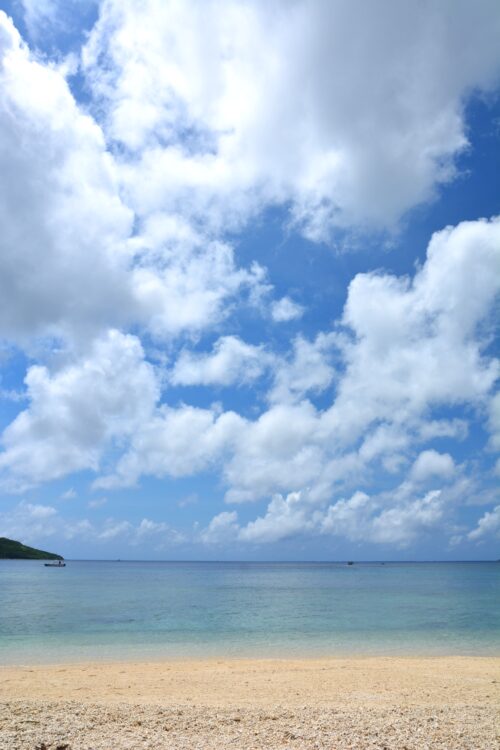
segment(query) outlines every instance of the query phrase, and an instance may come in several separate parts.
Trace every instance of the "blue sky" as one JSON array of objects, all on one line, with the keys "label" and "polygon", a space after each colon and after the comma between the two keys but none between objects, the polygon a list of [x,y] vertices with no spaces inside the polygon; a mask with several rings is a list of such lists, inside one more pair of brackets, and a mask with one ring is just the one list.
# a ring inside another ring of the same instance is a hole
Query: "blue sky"
[{"label": "blue sky", "polygon": [[500,163],[500,13],[495,2],[390,3],[314,2],[205,2],[0,0],[0,395],[0,534],[75,557],[157,559],[478,559],[499,557],[500,398],[497,394],[500,267],[499,173]]}]

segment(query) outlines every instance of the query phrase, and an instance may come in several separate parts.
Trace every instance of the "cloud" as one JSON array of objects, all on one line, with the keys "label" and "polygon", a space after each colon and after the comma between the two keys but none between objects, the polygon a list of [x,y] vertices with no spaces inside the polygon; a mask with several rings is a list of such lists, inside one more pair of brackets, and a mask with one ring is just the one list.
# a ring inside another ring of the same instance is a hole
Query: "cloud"
[{"label": "cloud", "polygon": [[439,477],[443,479],[448,479],[454,476],[455,470],[455,466],[452,457],[448,454],[441,454],[434,450],[427,450],[420,453],[413,465],[410,474],[411,478],[419,482],[425,482],[427,479]]},{"label": "cloud", "polygon": [[265,368],[272,361],[272,357],[266,353],[264,347],[251,345],[244,342],[236,336],[225,336],[215,341],[212,354],[194,354],[185,350],[180,353],[170,376],[170,382],[174,385],[219,385],[223,386],[238,385],[251,382],[260,376]]},{"label": "cloud", "polygon": [[[4,451],[0,456],[4,479],[21,487],[87,467],[96,472],[105,467],[94,486],[110,488],[135,484],[142,475],[181,477],[208,470],[220,472],[227,489],[226,502],[245,502],[271,497],[267,512],[241,529],[230,512],[205,532],[206,540],[227,534],[241,541],[270,541],[298,533],[340,533],[349,538],[404,545],[443,519],[451,506],[478,495],[478,487],[456,472],[452,455],[425,446],[425,442],[444,436],[463,440],[467,427],[463,419],[435,419],[432,409],[463,404],[483,411],[489,404],[499,365],[487,354],[487,325],[498,288],[497,256],[500,222],[469,222],[433,235],[426,262],[410,280],[385,274],[358,274],[350,285],[343,316],[333,331],[318,335],[313,341],[297,338],[288,357],[271,357],[270,405],[254,420],[217,407],[172,406],[159,402],[159,377],[146,361],[138,338],[112,331],[94,341],[86,351],[74,353],[51,369],[34,365],[26,377],[29,405],[3,432]],[[262,366],[263,350],[233,337],[221,337],[209,355],[182,354],[173,369],[180,382],[237,382],[247,368]],[[375,467],[385,470],[396,487],[388,495],[365,493]],[[330,406],[321,409],[306,397],[333,386]],[[448,486],[423,495],[418,490],[418,484],[432,479]],[[126,535],[125,527],[110,524],[99,533]],[[118,462],[101,463],[111,446]],[[475,290],[471,300],[464,292],[464,285]],[[402,473],[413,462],[406,479]]]},{"label": "cloud", "polygon": [[498,362],[482,353],[487,347],[488,338],[480,333],[479,325],[488,321],[498,289],[500,221],[466,222],[434,234],[429,245],[426,262],[412,280],[380,273],[358,274],[351,282],[343,315],[343,322],[349,335],[341,341],[346,370],[338,387],[337,398],[328,418],[347,440],[355,440],[376,418],[402,425],[438,404],[478,403],[486,398],[498,375]]},{"label": "cloud", "polygon": [[177,501],[177,506],[180,508],[185,508],[190,506],[197,505],[199,501],[199,497],[197,493],[190,493]]},{"label": "cloud", "polygon": [[9,401],[15,403],[24,401],[26,397],[25,393],[11,389],[4,389],[0,388],[0,399],[2,400]]},{"label": "cloud", "polygon": [[[143,214],[125,200],[123,185],[124,176],[108,146],[100,125],[76,103],[61,69],[41,62],[29,52],[9,18],[0,10],[0,173],[0,220],[2,227],[0,246],[0,336],[27,347],[34,337],[53,336],[79,341],[97,335],[110,327],[136,325],[163,340],[187,332],[198,332],[221,321],[231,309],[229,301],[257,295],[266,273],[256,263],[249,269],[237,268],[231,245],[209,237],[164,211]],[[39,13],[52,12],[53,5],[42,6]]]},{"label": "cloud", "polygon": [[133,528],[131,523],[127,521],[114,521],[113,519],[109,519],[106,523],[104,529],[98,532],[98,538],[102,541],[109,541],[127,536],[131,533]]},{"label": "cloud", "polygon": [[0,335],[14,340],[49,333],[60,335],[71,330],[88,331],[100,326],[103,322],[120,323],[127,318],[126,310],[132,303],[130,286],[126,277],[127,255],[123,247],[132,225],[133,214],[120,200],[114,165],[106,150],[103,134],[94,121],[79,110],[63,77],[56,70],[33,59],[7,16],[0,10],[0,221],[3,227],[0,242]]},{"label": "cloud", "polygon": [[235,262],[233,249],[228,243],[209,239],[167,216],[152,216],[141,225],[142,231],[131,241],[130,246],[134,252],[135,264],[130,276],[137,319],[159,340],[169,339],[187,333],[198,333],[206,329],[211,329],[225,319],[231,311],[233,305],[244,304],[252,305],[259,297],[260,291],[265,288],[265,270],[255,262],[249,269],[238,268]]},{"label": "cloud", "polygon": [[52,538],[60,543],[64,540],[78,540],[100,545],[114,540],[131,547],[151,543],[158,550],[185,542],[185,535],[162,521],[158,522],[144,517],[136,526],[128,521],[109,518],[99,525],[91,522],[87,519],[65,519],[54,507],[37,504],[33,504],[23,501],[9,511],[0,512],[0,535],[33,543]]},{"label": "cloud", "polygon": [[272,319],[276,322],[288,322],[300,318],[304,313],[304,307],[293,301],[289,297],[285,296],[271,305],[271,313]]},{"label": "cloud", "polygon": [[108,139],[123,153],[136,155],[132,168],[127,155],[122,170],[128,201],[142,214],[164,209],[218,230],[229,225],[237,227],[265,206],[275,204],[290,205],[291,222],[313,240],[327,239],[333,227],[393,227],[410,208],[433,198],[439,186],[455,177],[455,159],[467,146],[464,100],[473,89],[487,90],[498,81],[500,58],[497,42],[500,22],[495,3],[442,2],[438,5],[386,2],[360,10],[357,3],[263,2],[248,3],[207,1],[185,4],[169,1],[106,0],[83,53],[83,66]]},{"label": "cloud", "polygon": [[237,434],[231,456],[224,466],[224,477],[230,488],[226,494],[226,501],[231,502],[243,502],[255,500],[271,495],[284,489],[291,490],[307,486],[313,482],[320,482],[326,461],[326,447],[321,435],[321,417],[310,403],[304,402],[298,404],[281,404],[273,406],[254,421],[243,424]]},{"label": "cloud", "polygon": [[[320,495],[331,492],[337,482],[351,479],[378,461],[384,462],[386,470],[401,469],[412,446],[443,434],[463,438],[464,422],[432,419],[434,407],[456,407],[461,404],[483,410],[499,372],[498,362],[486,354],[489,339],[481,327],[488,323],[499,287],[499,264],[500,222],[496,220],[465,223],[434,235],[428,248],[428,259],[412,280],[384,274],[358,274],[351,283],[340,327],[327,341],[340,365],[332,405],[320,412],[307,400],[286,407],[283,402],[286,392],[282,389],[280,402],[247,426],[224,473],[230,485],[228,500],[254,499],[278,492],[294,492],[306,487],[316,487]],[[428,452],[415,464],[416,477],[432,470],[451,476],[451,460]],[[306,378],[314,378],[322,369],[307,365],[301,368]],[[324,386],[334,375],[326,366]]]},{"label": "cloud", "polygon": [[64,500],[72,500],[76,498],[77,494],[74,488],[69,488],[69,489],[63,492],[60,497]]},{"label": "cloud", "polygon": [[293,342],[293,348],[289,356],[280,356],[271,352],[263,345],[250,345],[236,336],[223,336],[216,341],[210,354],[194,353],[188,350],[181,351],[172,370],[169,380],[172,385],[190,385],[219,386],[242,385],[255,381],[267,371],[272,377],[273,385],[268,395],[270,401],[280,403],[299,400],[308,392],[317,393],[323,391],[330,385],[335,373],[329,362],[332,345],[331,337],[321,334],[311,343],[299,335]]},{"label": "cloud", "polygon": [[87,507],[90,509],[96,509],[102,507],[107,504],[108,500],[106,497],[100,497],[102,498],[98,498],[91,500],[87,503]]},{"label": "cloud", "polygon": [[403,502],[397,502],[397,491],[392,498],[382,496],[371,498],[364,493],[357,492],[348,500],[341,500],[328,508],[322,525],[323,531],[344,536],[354,541],[370,541],[375,543],[397,545],[402,547],[407,546],[424,532],[433,528],[442,520],[444,511],[442,494],[440,490],[433,490],[423,497],[405,498]]},{"label": "cloud", "polygon": [[[435,527],[441,522],[444,514],[444,509],[441,499],[441,490],[435,490],[426,494],[423,498],[419,498],[402,506],[386,509],[372,521],[371,537],[375,542],[405,546],[419,538],[422,533]],[[366,536],[370,538],[370,533]]]},{"label": "cloud", "polygon": [[320,334],[311,342],[299,335],[294,341],[291,356],[287,359],[277,360],[274,370],[274,382],[268,397],[269,401],[280,403],[299,400],[310,393],[320,393],[329,387],[334,377],[335,371],[330,362],[333,341],[328,335]]},{"label": "cloud", "polygon": [[429,420],[422,424],[419,429],[419,436],[424,441],[440,438],[448,437],[458,440],[464,440],[468,434],[468,422],[464,419],[455,418],[450,420],[446,419]]},{"label": "cloud", "polygon": [[0,454],[0,468],[6,481],[11,480],[21,488],[84,469],[98,470],[103,449],[114,440],[130,436],[149,416],[160,394],[152,367],[144,361],[141,344],[136,337],[111,330],[105,336],[94,341],[89,351],[82,355],[75,363],[71,361],[52,372],[46,367],[35,365],[29,368],[25,381],[30,403],[3,432],[2,439],[4,450]]},{"label": "cloud", "polygon": [[[162,406],[135,431],[128,451],[119,460],[115,472],[97,480],[97,485],[108,487],[134,483],[142,474],[184,476],[209,469],[220,472],[227,487],[226,502],[245,502],[307,490],[311,502],[324,503],[341,492],[360,490],[360,479],[369,486],[375,471],[388,473],[390,481],[399,481],[402,472],[413,463],[409,476],[413,483],[429,480],[448,482],[455,477],[453,457],[424,444],[443,436],[463,440],[468,424],[458,417],[451,419],[435,418],[434,409],[465,406],[483,414],[499,371],[497,360],[488,355],[488,325],[498,289],[498,247],[500,240],[500,221],[465,223],[435,234],[429,244],[427,260],[411,279],[382,273],[358,274],[351,282],[343,315],[333,331],[318,335],[313,342],[297,337],[289,357],[275,357],[269,407],[254,419],[212,409]],[[233,383],[243,366],[239,360],[258,353],[239,340],[222,338],[210,356],[181,355],[183,382],[230,379]],[[331,387],[330,405],[319,409],[310,398]],[[238,354],[236,367],[231,371],[229,352]],[[387,520],[395,524],[395,512]],[[403,497],[403,510],[409,498]]]},{"label": "cloud", "polygon": [[[173,545],[180,544],[186,541],[186,536],[181,532],[170,527],[170,525],[164,522],[156,522],[146,518],[143,518],[135,530],[135,535],[134,544],[139,545],[146,541],[156,541],[156,549],[160,549],[168,545]],[[163,538],[163,544],[158,546],[157,542],[158,538]]]},{"label": "cloud", "polygon": [[437,490],[416,498],[407,498],[404,503],[397,503],[395,496],[390,500],[382,495],[373,497],[357,490],[349,499],[341,499],[326,507],[319,507],[307,491],[292,492],[285,497],[279,494],[273,497],[264,515],[242,527],[238,525],[236,512],[218,514],[201,534],[202,542],[222,544],[235,539],[242,542],[256,544],[265,544],[304,535],[320,535],[341,536],[355,542],[368,542],[406,547],[439,524],[443,517],[444,507],[441,491]]},{"label": "cloud", "polygon": [[[488,448],[493,451],[500,452],[500,391],[492,397],[489,407],[489,418],[488,425],[490,432],[490,439],[488,444]],[[500,476],[500,457],[497,461],[495,469],[495,473]]]},{"label": "cloud", "polygon": [[285,499],[280,495],[274,496],[269,505],[265,516],[257,518],[239,531],[239,539],[246,542],[261,543],[271,543],[283,539],[310,532],[314,527],[314,523],[310,516],[307,505],[302,502],[301,492],[290,493]]},{"label": "cloud", "polygon": [[[95,486],[110,488],[136,484],[142,476],[183,477],[206,471],[217,473],[227,502],[268,501],[268,510],[242,528],[234,512],[222,512],[205,531],[207,539],[271,540],[302,533],[337,533],[404,545],[444,520],[452,504],[486,497],[476,482],[474,465],[456,466],[452,447],[441,448],[433,441],[465,439],[469,422],[484,418],[493,451],[499,447],[498,399],[492,392],[500,370],[491,345],[492,316],[499,289],[500,219],[465,222],[433,234],[424,263],[409,277],[380,270],[357,274],[350,282],[342,316],[320,333],[296,336],[285,351],[272,330],[264,345],[245,341],[235,309],[260,313],[266,326],[299,319],[305,309],[288,296],[272,301],[267,269],[256,263],[243,267],[229,238],[261,212],[279,204],[287,213],[287,227],[317,241],[337,239],[344,231],[393,230],[412,207],[429,200],[456,175],[456,158],[467,146],[465,107],[471,92],[486,92],[498,83],[500,17],[493,3],[384,4],[359,10],[355,3],[215,2],[105,0],[83,51],[79,81],[89,99],[79,106],[58,63],[30,53],[6,15],[0,11],[0,338],[29,354],[24,407],[3,431],[0,464],[2,488],[14,491],[85,469],[96,474]],[[169,387],[251,385],[260,393],[243,416],[222,406],[203,407],[172,400]],[[141,530],[121,519],[110,519],[97,529],[84,519],[68,533],[128,539],[163,532],[162,523],[145,520]],[[36,38],[60,3],[46,0],[37,8],[26,0],[24,7]],[[37,514],[25,505],[18,513],[35,525]],[[156,368],[145,357],[159,351]]]},{"label": "cloud", "polygon": [[203,409],[184,405],[177,408],[161,406],[151,418],[142,422],[134,431],[129,450],[119,459],[115,472],[107,476],[100,477],[94,482],[95,487],[109,488],[134,485],[142,474],[160,477],[167,475],[174,477],[189,476],[215,466],[233,443],[244,421],[240,416],[233,412],[217,413],[217,410]]},{"label": "cloud", "polygon": [[322,510],[317,508],[315,503],[311,503],[306,493],[290,493],[285,499],[278,495],[272,500],[264,517],[252,522],[239,533],[242,540],[257,542],[274,541],[303,533],[325,533],[331,535],[344,537],[350,540],[402,546],[407,546],[425,531],[436,526],[441,519],[443,514],[439,491],[430,492],[422,498],[418,498],[399,505],[384,507],[379,499],[370,497],[365,493],[357,491],[349,500],[342,499]]},{"label": "cloud", "polygon": [[468,533],[467,538],[472,541],[482,540],[483,537],[491,535],[499,535],[500,531],[500,505],[496,505],[491,511],[485,513],[479,520],[476,528]]},{"label": "cloud", "polygon": [[227,512],[225,511],[215,516],[206,528],[201,532],[200,537],[203,542],[207,544],[216,544],[225,543],[236,538],[238,532],[237,515],[236,511]]},{"label": "cloud", "polygon": [[81,31],[80,24],[85,20],[85,16],[90,14],[94,6],[98,6],[98,0],[20,0],[23,10],[24,19],[30,38],[36,42],[46,44],[48,39],[53,42],[62,34],[77,33]]},{"label": "cloud", "polygon": [[13,511],[0,513],[0,536],[20,540],[27,541],[52,535],[57,527],[57,512],[54,507],[40,504],[34,504],[23,501],[17,505]]},{"label": "cloud", "polygon": [[56,19],[56,11],[58,8],[58,4],[57,0],[21,0],[23,11],[24,19],[31,37],[36,37],[40,27],[44,27],[49,19],[53,23]]}]

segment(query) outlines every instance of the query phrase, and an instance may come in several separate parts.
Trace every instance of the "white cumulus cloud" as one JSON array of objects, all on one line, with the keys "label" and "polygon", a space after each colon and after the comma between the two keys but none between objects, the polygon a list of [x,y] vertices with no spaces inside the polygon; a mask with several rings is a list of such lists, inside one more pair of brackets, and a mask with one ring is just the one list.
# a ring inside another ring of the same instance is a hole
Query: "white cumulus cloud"
[{"label": "white cumulus cloud", "polygon": [[133,303],[126,273],[127,260],[124,243],[130,232],[133,215],[120,199],[113,161],[107,153],[103,134],[92,118],[80,111],[64,79],[56,70],[33,59],[7,16],[0,10],[0,198],[0,221],[2,228],[0,243],[0,336],[15,339],[52,332],[60,335],[70,330],[93,330],[104,323],[121,323],[127,319],[126,309]]},{"label": "white cumulus cloud", "polygon": [[441,454],[434,450],[427,450],[421,452],[414,463],[411,469],[411,478],[417,481],[425,481],[430,478],[440,477],[444,479],[451,478],[455,471],[455,465],[452,457],[448,454]]},{"label": "white cumulus cloud", "polygon": [[472,541],[480,540],[486,536],[500,533],[500,505],[496,505],[492,510],[485,513],[479,520],[476,528],[468,533],[468,539]]},{"label": "white cumulus cloud", "polygon": [[104,447],[113,440],[128,437],[149,417],[158,397],[158,387],[152,367],[144,361],[141,344],[136,337],[111,330],[107,335],[95,341],[90,350],[79,359],[51,372],[46,366],[34,365],[29,369],[25,379],[29,400],[28,408],[20,412],[2,434],[1,442],[4,449],[0,454],[0,468],[6,481],[10,480],[22,487],[62,476],[83,469],[97,470]]},{"label": "white cumulus cloud", "polygon": [[285,296],[271,305],[271,316],[275,322],[286,322],[300,318],[304,312],[304,307],[295,302],[287,296]]},{"label": "white cumulus cloud", "polygon": [[467,145],[464,106],[465,96],[472,90],[493,88],[500,72],[498,45],[500,18],[494,0],[476,3],[443,1],[438,4],[405,2],[368,4],[356,2],[241,2],[235,0],[180,3],[173,0],[105,0],[83,54],[84,68],[98,106],[104,113],[103,124],[108,139],[138,156],[133,165],[123,163],[123,178],[130,201],[140,213],[151,213],[162,207],[220,229],[224,225],[236,226],[267,204],[291,202],[291,220],[313,239],[327,238],[332,227],[358,225],[393,226],[408,209],[433,197],[438,186],[454,178],[454,159]]},{"label": "white cumulus cloud", "polygon": [[262,346],[255,346],[246,343],[236,336],[223,336],[215,342],[212,353],[208,354],[193,353],[186,350],[182,351],[177,359],[170,377],[170,382],[174,385],[221,385],[226,386],[250,382],[258,378],[273,359]]}]

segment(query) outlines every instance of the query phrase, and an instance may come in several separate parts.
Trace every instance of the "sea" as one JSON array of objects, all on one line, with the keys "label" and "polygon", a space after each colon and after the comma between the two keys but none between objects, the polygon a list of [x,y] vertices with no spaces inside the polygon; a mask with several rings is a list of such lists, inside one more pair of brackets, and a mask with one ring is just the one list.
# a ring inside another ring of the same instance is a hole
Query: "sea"
[{"label": "sea", "polygon": [[500,655],[500,562],[432,563],[301,563],[70,561],[61,570],[43,566],[43,561],[1,561],[0,566],[0,664],[24,664],[111,660],[149,660],[179,658],[350,656],[356,655]]}]

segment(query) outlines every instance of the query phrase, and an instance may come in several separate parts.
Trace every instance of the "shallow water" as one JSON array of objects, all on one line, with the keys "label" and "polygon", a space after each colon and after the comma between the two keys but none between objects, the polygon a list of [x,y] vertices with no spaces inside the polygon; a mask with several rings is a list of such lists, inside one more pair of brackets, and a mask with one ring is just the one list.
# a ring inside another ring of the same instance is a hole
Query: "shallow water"
[{"label": "shallow water", "polygon": [[25,663],[103,659],[149,659],[179,657],[234,656],[296,656],[364,654],[500,654],[500,563],[369,563],[350,565],[330,563],[201,563],[71,561],[61,570],[46,568],[40,561],[0,561],[0,663]]}]

